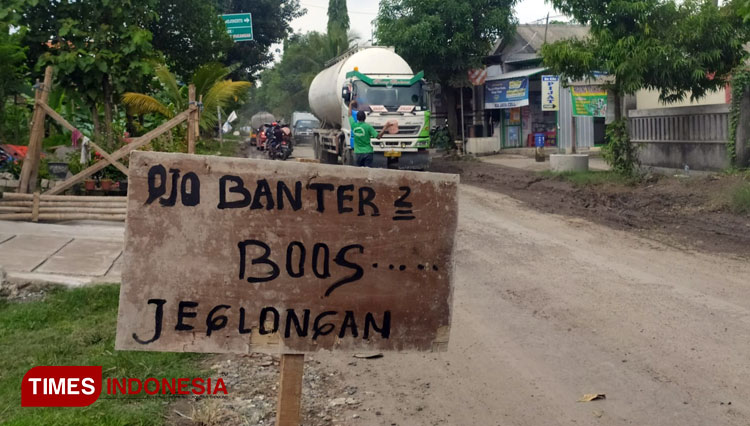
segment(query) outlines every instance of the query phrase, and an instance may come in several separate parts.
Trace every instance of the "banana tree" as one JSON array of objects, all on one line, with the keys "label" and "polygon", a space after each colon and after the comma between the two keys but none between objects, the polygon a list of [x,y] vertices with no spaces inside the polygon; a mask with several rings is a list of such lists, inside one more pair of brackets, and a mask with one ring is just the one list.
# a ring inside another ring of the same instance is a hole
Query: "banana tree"
[{"label": "banana tree", "polygon": [[[244,81],[233,81],[225,78],[237,69],[237,65],[227,67],[219,63],[208,63],[196,70],[191,79],[196,88],[196,100],[202,96],[203,107],[206,113],[201,114],[200,128],[205,131],[209,131],[217,125],[217,116],[213,113],[218,107],[222,109],[243,95],[250,88],[251,83]],[[141,93],[128,92],[123,95],[122,100],[131,115],[159,114],[167,119],[188,108],[188,85],[180,85],[175,75],[163,64],[156,68],[155,73],[162,87],[162,91],[155,96]]]}]

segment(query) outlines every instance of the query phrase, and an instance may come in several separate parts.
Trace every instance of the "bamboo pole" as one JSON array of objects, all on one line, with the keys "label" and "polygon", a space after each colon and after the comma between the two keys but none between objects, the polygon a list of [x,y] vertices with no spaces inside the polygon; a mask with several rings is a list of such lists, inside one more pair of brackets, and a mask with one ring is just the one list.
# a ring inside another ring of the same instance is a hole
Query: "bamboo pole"
[{"label": "bamboo pole", "polygon": [[201,94],[198,101],[199,106],[197,109],[196,115],[196,119],[194,121],[195,130],[195,134],[197,139],[200,138],[200,116],[201,112],[200,105],[202,105],[203,99],[203,95]]},{"label": "bamboo pole", "polygon": [[[127,203],[84,203],[62,202],[46,202],[42,201],[39,205],[40,209],[59,208],[85,208],[108,209],[127,209]],[[9,202],[0,202],[0,208],[19,208],[32,209],[33,205],[33,202],[21,201],[13,201]]]},{"label": "bamboo pole", "polygon": [[0,205],[0,212],[13,213],[31,213],[31,207],[21,206],[8,206]]},{"label": "bamboo pole", "polygon": [[65,128],[70,131],[73,132],[77,130],[76,128],[61,116],[51,107],[45,103],[40,103],[40,106],[45,109],[46,114],[56,121]]},{"label": "bamboo pole", "polygon": [[[133,150],[137,149],[147,144],[153,139],[157,137],[179,124],[186,119],[192,109],[188,109],[180,113],[162,125],[142,136],[134,139],[128,144],[109,155],[114,159],[118,160]],[[47,191],[44,195],[55,195],[60,193],[69,188],[110,164],[108,160],[100,161],[80,172],[74,176],[60,183],[53,188]]]},{"label": "bamboo pole", "polygon": [[115,159],[108,153],[104,149],[100,147],[92,141],[89,141],[89,143],[93,149],[97,151],[101,155],[111,164],[115,166],[119,170],[126,176],[129,176],[129,169]]},{"label": "bamboo pole", "polygon": [[[118,221],[125,221],[126,215],[122,214],[117,214],[69,213],[52,213],[50,214],[39,214],[38,220],[43,221],[56,221],[79,220],[95,220]],[[25,220],[27,221],[32,219],[32,213],[12,213],[10,214],[0,214],[0,220]]]},{"label": "bamboo pole", "polygon": [[36,89],[35,96],[35,102],[27,154],[23,164],[17,191],[20,193],[29,193],[36,189],[36,180],[38,172],[42,140],[44,135],[44,122],[46,113],[41,104],[46,104],[51,86],[53,68],[50,65],[45,70],[44,83]]},{"label": "bamboo pole", "polygon": [[76,213],[68,214],[39,214],[39,220],[53,221],[72,220],[97,220],[120,221],[125,221],[127,215],[121,214],[80,214]]},{"label": "bamboo pole", "polygon": [[33,195],[32,214],[32,221],[34,222],[38,222],[40,202],[40,193],[36,190]]},{"label": "bamboo pole", "polygon": [[0,206],[9,207],[26,207],[31,208],[32,206],[32,202],[30,201],[0,201]]},{"label": "bamboo pole", "polygon": [[[197,113],[197,109],[191,111],[188,117],[187,129],[188,147],[188,154],[194,154],[196,141],[195,126],[194,124]],[[188,89],[189,105],[191,106],[195,105],[195,86],[192,84],[190,84]]]},{"label": "bamboo pole", "polygon": [[32,215],[29,211],[29,213],[16,213],[4,214],[0,214],[0,220],[24,220],[28,221],[32,219]]},{"label": "bamboo pole", "polygon": [[[42,103],[41,106],[50,117],[52,118],[68,130],[73,132],[78,130],[71,124],[56,112],[55,110],[45,103]],[[127,176],[128,174],[128,169],[123,165],[117,161],[112,159],[111,156],[107,152],[92,141],[88,143],[106,159],[108,160],[116,167]]]},{"label": "bamboo pole", "polygon": [[[40,199],[42,202],[47,201],[75,201],[98,202],[126,202],[127,197],[123,196],[84,196],[62,195],[55,195],[41,194]],[[0,193],[0,200],[19,201],[24,201],[33,200],[33,194],[24,194],[4,192],[5,193]]]},{"label": "bamboo pole", "polygon": [[127,208],[101,208],[79,207],[44,207],[40,209],[40,214],[61,213],[89,213],[112,214],[127,214]]},{"label": "bamboo pole", "polygon": [[128,203],[97,203],[75,202],[42,202],[40,206],[45,208],[54,207],[69,207],[73,208],[77,207],[94,208],[126,208]]}]

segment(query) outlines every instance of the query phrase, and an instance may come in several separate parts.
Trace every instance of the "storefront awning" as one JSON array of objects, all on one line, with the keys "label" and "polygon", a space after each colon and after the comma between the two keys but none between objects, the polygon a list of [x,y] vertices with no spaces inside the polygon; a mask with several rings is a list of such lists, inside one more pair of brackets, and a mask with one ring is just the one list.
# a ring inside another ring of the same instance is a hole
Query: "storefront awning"
[{"label": "storefront awning", "polygon": [[495,80],[501,80],[532,76],[544,72],[548,68],[540,67],[538,68],[533,68],[514,71],[502,74],[488,72],[487,81]]}]

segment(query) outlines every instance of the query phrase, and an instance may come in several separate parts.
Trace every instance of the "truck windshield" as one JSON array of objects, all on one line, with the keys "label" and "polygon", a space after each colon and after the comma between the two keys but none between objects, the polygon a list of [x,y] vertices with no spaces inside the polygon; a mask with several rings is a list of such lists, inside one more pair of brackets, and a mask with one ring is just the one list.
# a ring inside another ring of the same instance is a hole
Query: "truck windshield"
[{"label": "truck windshield", "polygon": [[422,107],[426,107],[426,103],[423,89],[422,82],[418,82],[411,86],[395,86],[391,87],[379,86],[370,86],[362,81],[355,81],[354,84],[355,97],[360,107],[368,107],[372,105],[381,105],[391,109],[397,109],[399,106],[410,105]]}]

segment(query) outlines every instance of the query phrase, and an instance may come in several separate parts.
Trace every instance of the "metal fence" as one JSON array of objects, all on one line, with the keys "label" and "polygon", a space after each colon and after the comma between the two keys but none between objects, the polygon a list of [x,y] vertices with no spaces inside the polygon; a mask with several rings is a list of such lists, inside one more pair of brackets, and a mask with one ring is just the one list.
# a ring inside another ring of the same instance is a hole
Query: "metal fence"
[{"label": "metal fence", "polygon": [[725,104],[703,106],[667,108],[643,110],[634,110],[629,112],[631,141],[636,142],[655,143],[659,142],[668,143],[672,142],[707,143],[727,143],[729,131],[729,105]]},{"label": "metal fence", "polygon": [[718,104],[704,106],[665,108],[629,111],[629,129],[631,142],[641,145],[639,157],[644,165],[674,168],[682,168],[686,165],[691,168],[701,170],[717,170],[727,168],[729,163],[726,147],[729,136],[729,104]]}]

